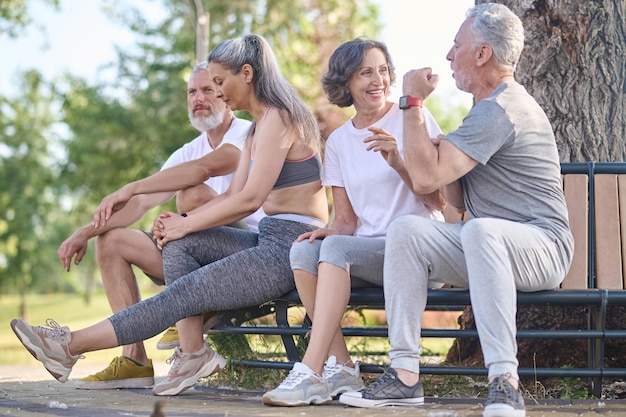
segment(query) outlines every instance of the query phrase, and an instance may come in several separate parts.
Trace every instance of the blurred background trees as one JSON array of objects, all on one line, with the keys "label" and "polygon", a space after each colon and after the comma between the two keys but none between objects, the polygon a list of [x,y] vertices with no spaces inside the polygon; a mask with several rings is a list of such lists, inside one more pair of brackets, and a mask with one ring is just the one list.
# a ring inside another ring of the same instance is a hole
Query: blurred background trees
[{"label": "blurred background trees", "polygon": [[[198,134],[188,123],[186,107],[186,82],[194,64],[206,57],[207,51],[222,40],[247,33],[259,33],[266,37],[273,47],[285,75],[317,115],[324,138],[352,114],[352,109],[340,109],[327,103],[318,78],[325,72],[329,56],[339,44],[359,36],[379,38],[379,7],[372,1],[304,0],[287,2],[276,0],[233,0],[228,2],[203,0],[153,0],[166,11],[163,19],[155,23],[147,20],[144,13],[121,0],[107,3],[108,16],[133,32],[137,41],[133,48],[117,49],[117,59],[107,68],[115,74],[110,81],[91,82],[70,73],[53,80],[45,80],[36,68],[23,73],[17,97],[0,97],[0,294],[37,292],[84,291],[88,301],[90,292],[100,282],[92,248],[78,268],[66,274],[55,256],[58,246],[75,228],[90,222],[95,207],[103,197],[128,182],[154,173],[174,150]],[[37,25],[28,15],[27,0],[0,0],[0,36],[18,36],[27,25]],[[450,108],[433,97],[432,110],[446,132],[454,129],[467,111],[461,104]],[[45,2],[51,6],[51,13],[64,4],[62,0],[30,0]],[[153,217],[147,216],[136,227],[149,228]]]}]

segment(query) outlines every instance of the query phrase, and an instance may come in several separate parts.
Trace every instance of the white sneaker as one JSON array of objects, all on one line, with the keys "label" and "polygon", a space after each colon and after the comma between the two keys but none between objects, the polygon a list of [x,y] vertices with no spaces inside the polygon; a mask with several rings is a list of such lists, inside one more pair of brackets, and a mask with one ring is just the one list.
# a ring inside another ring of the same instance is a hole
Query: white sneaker
[{"label": "white sneaker", "polygon": [[37,360],[41,361],[50,374],[56,378],[59,382],[66,382],[73,367],[77,360],[85,357],[82,355],[72,355],[69,350],[68,346],[71,340],[71,332],[67,326],[62,327],[55,321],[50,318],[46,320],[46,327],[40,326],[32,326],[20,319],[13,319],[11,322],[11,327],[15,334],[25,347]]},{"label": "white sneaker", "polygon": [[337,363],[336,357],[334,355],[329,357],[327,362],[324,367],[323,373],[323,377],[330,389],[330,395],[333,397],[345,392],[359,391],[365,388],[364,383],[360,375],[360,361],[355,362],[355,368],[351,368]]},{"label": "white sneaker", "polygon": [[303,406],[313,404],[326,404],[332,401],[332,397],[330,394],[329,387],[321,377],[313,372],[308,366],[300,362],[296,362],[289,374],[277,388],[268,392],[263,395],[262,400],[263,404],[279,406]]}]

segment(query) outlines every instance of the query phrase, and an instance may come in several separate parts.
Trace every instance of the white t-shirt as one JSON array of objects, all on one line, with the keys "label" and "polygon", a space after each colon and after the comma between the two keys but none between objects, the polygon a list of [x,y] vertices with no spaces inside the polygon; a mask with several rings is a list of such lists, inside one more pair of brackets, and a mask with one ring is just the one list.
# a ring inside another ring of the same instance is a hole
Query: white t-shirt
[{"label": "white t-shirt", "polygon": [[[361,237],[373,237],[384,238],[388,227],[392,221],[400,216],[410,214],[423,216],[443,221],[443,214],[438,211],[431,211],[407,186],[396,171],[390,167],[380,153],[366,150],[369,144],[362,141],[373,134],[367,129],[357,129],[350,120],[331,134],[326,142],[324,164],[323,185],[330,186],[344,187],[353,209],[361,224],[355,235]],[[402,138],[403,122],[402,110],[395,103],[390,111],[372,126],[380,127],[395,136],[401,157],[403,155],[403,142]],[[442,133],[436,122],[427,109],[422,108],[428,134],[433,138]]]},{"label": "white t-shirt", "polygon": [[[206,132],[204,132],[193,140],[185,144],[174,152],[170,156],[163,165],[161,169],[162,170],[193,160],[198,159],[214,151],[208,140]],[[245,138],[251,123],[247,120],[235,117],[232,122],[229,129],[225,134],[218,148],[226,144],[230,144],[235,146],[241,150],[245,142]],[[235,173],[225,175],[221,176],[211,177],[204,183],[219,194],[223,194],[229,187]],[[257,212],[243,219],[246,224],[254,231],[258,231],[258,223],[265,215],[261,208]]]}]

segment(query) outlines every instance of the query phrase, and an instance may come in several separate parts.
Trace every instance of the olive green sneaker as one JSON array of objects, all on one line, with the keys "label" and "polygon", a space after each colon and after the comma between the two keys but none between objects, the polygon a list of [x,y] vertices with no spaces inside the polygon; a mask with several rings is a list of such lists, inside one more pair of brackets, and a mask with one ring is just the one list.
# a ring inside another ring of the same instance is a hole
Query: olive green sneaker
[{"label": "olive green sneaker", "polygon": [[80,389],[95,390],[114,389],[137,388],[146,388],[154,386],[154,368],[150,359],[146,365],[142,365],[131,359],[125,356],[120,356],[113,359],[106,369],[75,381],[75,387]]},{"label": "olive green sneaker", "polygon": [[167,329],[157,343],[156,348],[160,350],[167,350],[172,349],[179,346],[179,337],[176,325],[173,325]]},{"label": "olive green sneaker", "polygon": [[[173,325],[166,330],[160,339],[157,343],[156,347],[160,350],[169,350],[179,346],[179,337],[176,325]],[[214,312],[203,313],[203,333],[205,334],[209,332],[219,321],[222,315]]]}]

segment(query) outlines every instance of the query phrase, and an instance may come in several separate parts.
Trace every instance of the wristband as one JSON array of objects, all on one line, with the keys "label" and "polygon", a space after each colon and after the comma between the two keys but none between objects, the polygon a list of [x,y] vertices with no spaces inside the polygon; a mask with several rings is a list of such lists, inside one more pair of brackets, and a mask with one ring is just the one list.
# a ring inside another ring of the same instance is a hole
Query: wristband
[{"label": "wristband", "polygon": [[421,108],[423,104],[423,99],[407,95],[405,96],[400,97],[399,102],[399,108],[403,110],[407,109],[414,106],[419,107]]}]

